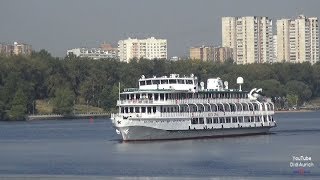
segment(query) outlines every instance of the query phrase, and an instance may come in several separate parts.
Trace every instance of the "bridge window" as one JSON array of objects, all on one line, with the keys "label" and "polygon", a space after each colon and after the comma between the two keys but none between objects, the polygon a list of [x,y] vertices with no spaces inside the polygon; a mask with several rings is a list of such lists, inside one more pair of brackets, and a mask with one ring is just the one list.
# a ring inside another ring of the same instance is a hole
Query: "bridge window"
[{"label": "bridge window", "polygon": [[161,84],[168,84],[168,80],[161,80]]},{"label": "bridge window", "polygon": [[170,79],[169,82],[169,84],[176,84],[177,83],[176,79]]},{"label": "bridge window", "polygon": [[178,84],[185,84],[185,80],[181,79],[178,79]]},{"label": "bridge window", "polygon": [[193,84],[193,81],[191,80],[186,80],[186,84]]},{"label": "bridge window", "polygon": [[160,80],[152,80],[152,84],[156,84],[154,85],[159,84],[160,84]]},{"label": "bridge window", "polygon": [[140,81],[140,86],[143,85],[145,85],[145,81]]},{"label": "bridge window", "polygon": [[151,85],[151,80],[147,80],[146,83],[147,85]]},{"label": "bridge window", "polygon": [[208,124],[212,124],[212,118],[206,118],[206,123]]}]

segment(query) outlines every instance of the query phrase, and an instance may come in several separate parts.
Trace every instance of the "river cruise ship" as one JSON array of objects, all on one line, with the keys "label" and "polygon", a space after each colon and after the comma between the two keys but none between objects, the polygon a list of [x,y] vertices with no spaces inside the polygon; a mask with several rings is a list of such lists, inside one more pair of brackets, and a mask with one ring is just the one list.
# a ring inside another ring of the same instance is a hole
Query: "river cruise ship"
[{"label": "river cruise ship", "polygon": [[244,91],[240,88],[244,81],[242,77],[237,78],[238,89],[228,89],[228,82],[224,82],[219,78],[213,78],[207,79],[207,83],[202,82],[198,82],[198,78],[192,74],[189,76],[181,76],[178,74],[172,74],[168,76],[157,77],[155,76],[147,78],[143,74],[139,80],[139,88],[129,88],[120,93],[117,105],[119,109],[118,113],[111,115],[113,125],[124,141],[141,140],[157,140],[198,138],[228,136],[233,136],[257,134],[263,134],[268,133],[270,128],[275,127],[276,123],[274,119],[274,105],[270,99],[261,95],[262,89],[255,88],[250,91]]}]

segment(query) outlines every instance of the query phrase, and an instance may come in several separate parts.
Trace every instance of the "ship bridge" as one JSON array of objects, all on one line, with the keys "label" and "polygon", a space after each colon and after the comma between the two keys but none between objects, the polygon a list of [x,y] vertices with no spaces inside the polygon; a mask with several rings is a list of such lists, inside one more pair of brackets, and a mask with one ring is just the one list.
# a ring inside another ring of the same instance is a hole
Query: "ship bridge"
[{"label": "ship bridge", "polygon": [[196,92],[198,91],[198,79],[192,73],[190,76],[186,76],[180,77],[179,74],[170,74],[170,76],[169,77],[165,76],[159,77],[154,76],[151,78],[146,78],[143,74],[139,80],[139,89],[142,90],[182,90]]}]

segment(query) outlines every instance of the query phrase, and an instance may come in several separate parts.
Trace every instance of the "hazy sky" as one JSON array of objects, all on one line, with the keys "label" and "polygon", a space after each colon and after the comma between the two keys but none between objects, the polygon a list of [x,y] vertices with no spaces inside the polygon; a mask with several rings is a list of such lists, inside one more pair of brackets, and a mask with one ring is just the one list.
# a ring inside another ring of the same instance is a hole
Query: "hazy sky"
[{"label": "hazy sky", "polygon": [[221,16],[267,16],[273,19],[285,17],[290,18],[302,14],[320,17],[320,0],[0,0],[0,42],[13,43],[13,41],[25,42],[32,45],[35,50],[46,49],[55,56],[64,56],[67,49],[78,47],[96,47],[105,41],[117,46],[118,40],[133,37],[141,38],[153,36],[157,38],[164,38],[168,39],[168,56],[187,56],[189,46],[207,45],[219,45],[221,42]]}]

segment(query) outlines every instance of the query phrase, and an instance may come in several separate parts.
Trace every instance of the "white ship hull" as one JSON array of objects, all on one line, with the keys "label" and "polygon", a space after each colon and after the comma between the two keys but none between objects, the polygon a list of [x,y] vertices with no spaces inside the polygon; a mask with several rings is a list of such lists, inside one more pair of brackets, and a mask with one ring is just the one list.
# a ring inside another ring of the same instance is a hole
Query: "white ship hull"
[{"label": "white ship hull", "polygon": [[117,130],[119,130],[123,140],[126,141],[152,140],[159,140],[182,139],[204,138],[209,137],[218,137],[235,136],[248,135],[261,134],[265,134],[269,132],[270,126],[260,127],[256,127],[234,128],[211,129],[189,130],[165,130],[148,127],[140,126],[130,126],[126,127],[118,127]]}]

